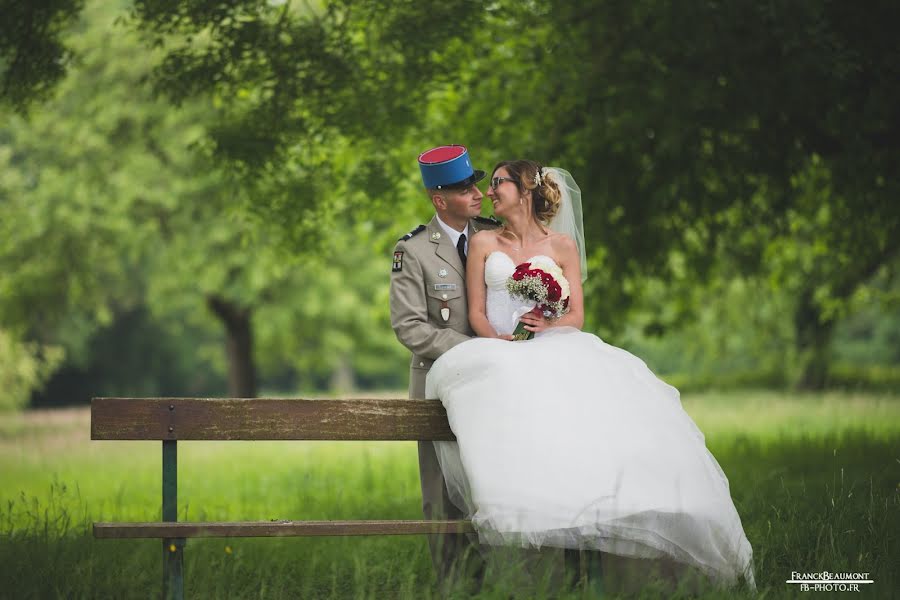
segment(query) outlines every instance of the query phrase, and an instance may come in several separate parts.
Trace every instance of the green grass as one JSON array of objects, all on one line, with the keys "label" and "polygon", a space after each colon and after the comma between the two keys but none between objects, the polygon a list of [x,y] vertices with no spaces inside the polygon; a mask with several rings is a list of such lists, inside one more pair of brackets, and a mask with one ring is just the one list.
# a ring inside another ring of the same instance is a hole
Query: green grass
[{"label": "green grass", "polygon": [[[728,476],[734,500],[754,550],[757,580],[762,597],[795,598],[799,590],[784,583],[793,571],[868,571],[876,582],[862,590],[863,597],[889,597],[900,585],[894,568],[900,558],[900,397],[866,394],[787,395],[768,392],[708,393],[685,396],[685,407],[708,437],[706,442]],[[93,540],[90,522],[159,519],[161,448],[159,442],[91,442],[84,410],[2,417],[0,421],[0,579],[0,596],[15,598],[157,598],[161,586],[161,543],[153,540]],[[382,518],[420,518],[416,451],[414,443],[239,442],[209,443],[179,443],[179,520],[214,520]],[[426,598],[438,595],[424,538],[405,536],[362,538],[231,539],[189,540],[186,550],[186,593],[194,598]],[[563,594],[548,582],[524,585],[513,572],[492,573],[481,597],[593,597],[591,592]],[[460,586],[447,592],[450,597],[467,598],[471,592]],[[645,597],[664,597],[647,587]],[[710,590],[705,597],[721,597],[721,590]]]}]

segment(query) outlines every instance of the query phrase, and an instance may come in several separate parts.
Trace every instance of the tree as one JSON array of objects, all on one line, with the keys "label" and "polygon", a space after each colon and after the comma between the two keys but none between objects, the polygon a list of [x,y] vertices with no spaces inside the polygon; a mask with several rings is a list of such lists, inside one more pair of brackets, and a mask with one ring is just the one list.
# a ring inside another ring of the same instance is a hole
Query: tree
[{"label": "tree", "polygon": [[[309,287],[310,275],[322,263],[294,250],[314,247],[337,237],[329,223],[347,207],[347,184],[335,183],[326,167],[313,172],[318,181],[306,186],[307,177],[283,164],[276,178],[260,178],[251,185],[241,185],[206,158],[202,145],[213,102],[195,98],[176,111],[164,102],[152,99],[141,83],[153,59],[128,32],[108,27],[115,17],[114,3],[91,3],[85,14],[85,25],[70,44],[81,60],[50,101],[27,120],[12,115],[0,130],[0,266],[0,325],[14,331],[17,338],[66,347],[70,360],[91,356],[90,343],[99,330],[145,306],[159,325],[174,331],[187,324],[194,330],[211,329],[210,315],[216,317],[225,332],[230,395],[255,396],[257,387],[253,318],[258,314],[284,328],[262,327],[265,347],[292,332],[298,338],[287,345],[296,351],[321,334],[321,323],[300,329],[296,324],[311,314],[295,302],[301,293],[315,294],[320,286]],[[273,228],[239,210],[251,194],[274,195],[291,204],[283,209],[294,225]],[[335,328],[350,327],[357,337],[356,356],[383,351],[383,332],[353,326],[357,322],[375,323],[351,314]],[[358,159],[344,147],[331,145],[307,153],[306,167],[315,167],[317,161],[343,167],[353,171]],[[367,298],[370,293],[359,289],[373,282],[350,279],[344,289],[356,298]],[[275,357],[271,350],[263,351],[270,364],[297,366],[289,359]],[[320,210],[301,210],[310,198],[322,198]],[[364,243],[358,256],[361,260],[370,254]],[[323,193],[330,187],[336,198]]]},{"label": "tree", "polygon": [[800,384],[818,388],[824,383],[832,320],[824,308],[830,301],[844,299],[883,266],[896,258],[900,249],[899,156],[894,140],[900,131],[900,61],[900,47],[890,25],[899,16],[897,3],[877,2],[862,9],[841,3],[675,3],[606,1],[562,5],[548,3],[506,4],[490,16],[491,53],[472,52],[469,78],[477,104],[459,95],[443,120],[473,124],[468,136],[488,132],[481,144],[509,155],[527,154],[569,167],[586,191],[586,228],[594,255],[591,288],[594,312],[619,316],[640,297],[647,277],[676,281],[685,265],[697,284],[709,278],[718,259],[727,258],[747,274],[767,271],[766,259],[794,244],[798,223],[816,223],[806,248],[827,248],[815,265],[800,271],[794,311],[797,344],[808,361]]},{"label": "tree", "polygon": [[[896,3],[882,1],[861,10],[840,3],[760,5],[750,0],[724,4],[603,1],[563,5],[552,3],[499,3],[472,22],[474,44],[447,43],[441,78],[428,73],[437,64],[426,62],[391,76],[414,89],[432,89],[430,108],[441,102],[430,130],[460,130],[496,156],[527,153],[568,166],[590,194],[586,213],[598,276],[591,279],[595,312],[621,316],[641,295],[646,277],[676,278],[670,253],[678,252],[697,282],[709,278],[717,258],[726,257],[747,274],[763,272],[770,249],[791,244],[797,222],[817,223],[818,208],[801,184],[811,172],[827,179],[827,196],[819,195],[834,216],[812,246],[826,244],[833,266],[802,271],[804,284],[797,288],[794,322],[799,353],[807,362],[799,382],[806,387],[821,387],[825,380],[833,318],[826,317],[824,303],[848,298],[859,285],[897,255],[900,223],[897,136],[900,131],[900,110],[894,99],[900,95],[900,49],[890,25],[899,15]],[[341,46],[373,75],[382,71],[373,47],[391,54],[395,47],[384,43],[410,33],[408,28],[386,37],[395,18],[415,21],[419,15],[404,5],[381,20],[366,44]],[[358,105],[342,96],[348,85],[335,79],[322,94],[346,118],[321,121],[358,136],[351,125]],[[174,51],[164,63],[165,81],[208,80],[177,64],[209,64],[223,51],[199,53],[191,63]],[[360,96],[396,117],[393,88],[376,85]],[[319,22],[352,30],[353,14],[346,5],[334,4]],[[246,47],[245,27],[222,28],[222,48]],[[230,61],[236,75],[253,61]],[[302,104],[311,115],[322,112],[314,103]],[[264,51],[271,65],[278,51]],[[283,78],[266,75],[273,86]],[[215,25],[209,17],[194,24]],[[445,90],[435,102],[434,89]],[[226,72],[220,61],[215,73]]]},{"label": "tree", "polygon": [[[587,192],[585,213],[592,252],[591,312],[615,323],[639,300],[651,279],[707,281],[721,259],[738,266],[744,276],[767,272],[770,258],[792,246],[797,230],[809,236],[801,245],[823,256],[793,275],[795,339],[806,364],[799,382],[808,387],[821,387],[827,375],[827,351],[836,314],[831,301],[844,302],[860,284],[897,257],[900,223],[897,136],[900,131],[900,50],[891,26],[900,14],[897,3],[881,0],[861,8],[844,3],[664,2],[609,0],[570,4],[502,1],[486,6],[459,0],[434,6],[407,2],[331,2],[322,8],[255,1],[170,3],[142,0],[134,3],[130,23],[164,52],[155,72],[157,87],[177,102],[211,97],[219,108],[207,139],[208,152],[239,177],[241,191],[264,189],[269,193],[241,193],[244,208],[264,221],[284,224],[285,236],[299,250],[319,237],[291,215],[291,193],[304,193],[312,215],[328,209],[325,180],[368,185],[369,197],[381,198],[408,170],[396,152],[410,150],[410,136],[442,142],[452,137],[474,140],[473,156],[500,158],[525,154],[568,167]],[[342,147],[358,152],[350,173],[329,171]],[[829,206],[824,221],[816,200]],[[651,324],[659,332],[676,322]],[[691,311],[675,311],[680,320]]]},{"label": "tree", "polygon": [[[352,184],[385,188],[390,177],[383,166],[347,153],[350,143],[337,132],[330,143],[301,147],[286,142],[293,131],[245,119],[236,124],[223,118],[204,148],[200,136],[218,113],[239,114],[247,107],[223,102],[224,93],[181,99],[180,114],[140,94],[150,55],[142,55],[129,36],[96,34],[113,18],[110,6],[92,4],[75,41],[62,40],[81,61],[52,103],[29,123],[14,119],[8,132],[11,171],[29,184],[6,190],[11,199],[4,216],[9,228],[2,260],[10,267],[3,282],[8,291],[0,313],[26,337],[61,342],[73,356],[86,356],[85,347],[96,331],[145,303],[161,321],[174,318],[203,322],[193,307],[204,303],[225,327],[231,395],[252,396],[256,391],[252,317],[259,312],[286,327],[281,331],[263,327],[268,336],[284,336],[296,322],[330,317],[302,310],[284,310],[301,289],[309,294],[324,290],[302,286],[308,279],[286,252],[303,252],[337,238],[332,226],[335,216],[347,210]],[[338,343],[342,361],[365,360],[370,342],[384,355],[384,334],[357,326],[372,309],[341,302],[349,314],[331,325],[351,328],[354,349]],[[252,209],[243,216],[258,214],[256,233],[247,231],[248,223],[235,209],[252,197],[270,199],[269,211]],[[238,182],[204,160],[204,150],[222,159],[245,178]],[[243,81],[237,96],[250,105],[268,94]],[[337,291],[340,297],[372,298],[354,284]],[[316,364],[334,367],[328,351],[337,349],[330,342],[316,345],[325,354]],[[269,236],[261,224],[273,218],[283,224],[283,231]],[[316,44],[318,23],[310,22],[300,33],[312,32],[312,38],[299,43]],[[334,177],[330,169],[341,163],[351,176]],[[272,108],[264,101],[248,112],[257,116]],[[321,335],[317,323],[303,331],[307,339]],[[295,59],[276,49],[276,63]],[[275,168],[266,169],[271,154],[281,157]],[[324,72],[303,81],[307,83],[332,76]],[[199,155],[184,151],[189,144],[200,149]],[[335,331],[328,339],[347,340]],[[306,136],[314,139],[322,131],[312,130]],[[390,214],[374,221],[391,222]],[[329,113],[327,102],[317,107]],[[370,365],[369,373],[384,371]],[[297,350],[298,339],[287,344]]]},{"label": "tree", "polygon": [[40,2],[22,2],[14,0],[0,0],[0,14],[4,14],[4,25],[0,27],[0,99],[21,112],[25,112],[33,102],[45,99],[62,79],[72,56],[71,50],[61,39],[64,31],[74,23],[83,8],[84,0],[47,0]]},{"label": "tree", "polygon": [[44,107],[26,118],[9,115],[0,131],[4,160],[0,166],[0,192],[5,200],[0,207],[2,233],[0,245],[0,322],[20,339],[65,347],[69,361],[86,361],[93,334],[144,304],[148,283],[143,271],[151,262],[165,225],[158,217],[185,200],[185,206],[209,195],[216,184],[210,177],[197,177],[197,160],[186,147],[202,133],[202,128],[174,117],[164,104],[141,95],[140,78],[150,60],[133,39],[109,28],[116,14],[109,3],[93,3],[85,15],[85,21],[65,42],[79,54],[80,61]]}]

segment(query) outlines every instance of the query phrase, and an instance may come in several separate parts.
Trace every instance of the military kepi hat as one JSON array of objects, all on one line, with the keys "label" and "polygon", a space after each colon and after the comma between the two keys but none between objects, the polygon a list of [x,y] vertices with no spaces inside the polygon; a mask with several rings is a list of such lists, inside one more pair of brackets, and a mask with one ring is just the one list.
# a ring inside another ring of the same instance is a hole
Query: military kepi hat
[{"label": "military kepi hat", "polygon": [[420,154],[418,158],[419,165],[424,185],[428,189],[445,189],[464,188],[479,181],[485,176],[485,172],[481,170],[473,170],[467,149],[461,145],[448,145],[434,148]]}]

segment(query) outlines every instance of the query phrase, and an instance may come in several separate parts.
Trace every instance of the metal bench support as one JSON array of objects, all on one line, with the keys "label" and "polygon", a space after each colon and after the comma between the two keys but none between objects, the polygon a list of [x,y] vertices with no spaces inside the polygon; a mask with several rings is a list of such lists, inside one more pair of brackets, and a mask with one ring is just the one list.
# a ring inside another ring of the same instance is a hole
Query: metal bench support
[{"label": "metal bench support", "polygon": [[[163,600],[184,600],[184,580],[183,559],[185,538],[164,538],[162,542],[163,550]],[[177,440],[162,440],[162,520],[166,522],[177,522]]]}]

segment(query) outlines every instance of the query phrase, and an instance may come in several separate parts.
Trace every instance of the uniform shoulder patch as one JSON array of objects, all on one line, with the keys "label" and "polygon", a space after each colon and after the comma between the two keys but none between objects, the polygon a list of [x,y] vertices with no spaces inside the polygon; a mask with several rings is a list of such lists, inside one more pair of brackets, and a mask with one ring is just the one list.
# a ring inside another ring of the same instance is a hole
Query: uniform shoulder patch
[{"label": "uniform shoulder patch", "polygon": [[392,272],[398,272],[402,271],[403,251],[394,251],[393,257]]},{"label": "uniform shoulder patch", "polygon": [[425,224],[420,224],[420,225],[405,235],[398,239],[398,241],[404,241],[408,240],[419,233],[425,230],[426,228]]},{"label": "uniform shoulder patch", "polygon": [[501,225],[501,222],[492,216],[489,217],[477,216],[473,218],[477,222],[484,225],[492,225],[498,227]]}]

